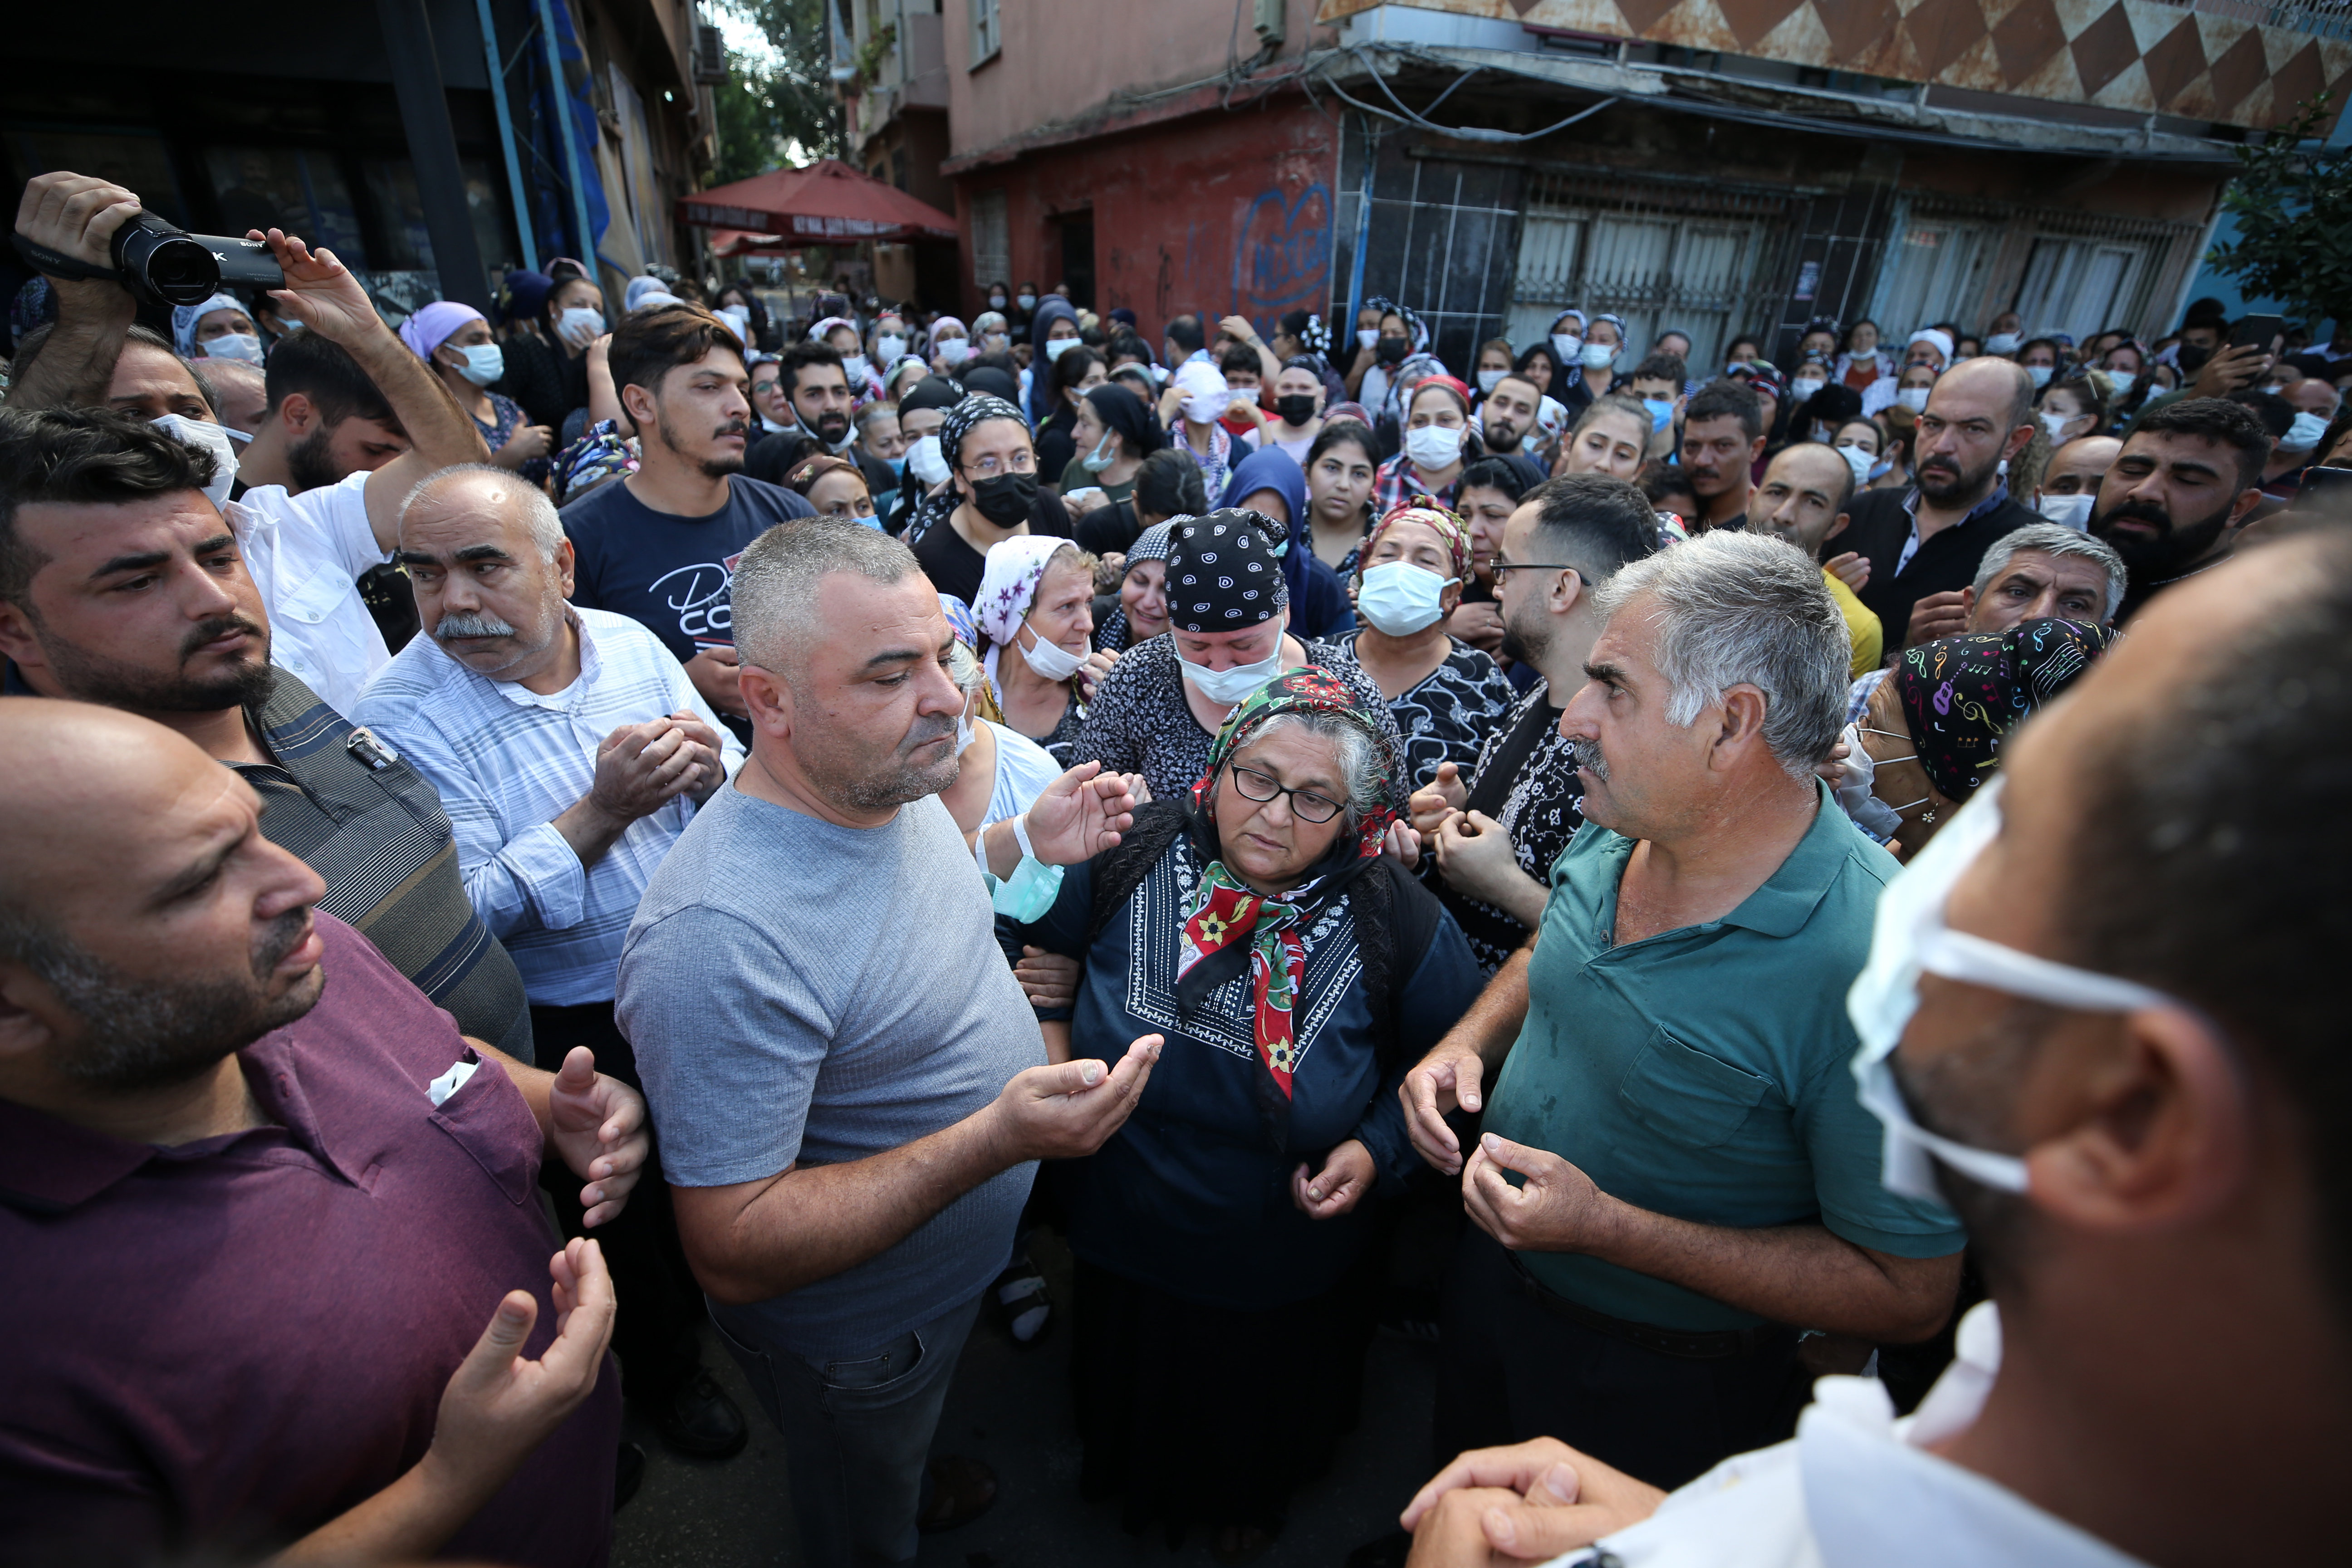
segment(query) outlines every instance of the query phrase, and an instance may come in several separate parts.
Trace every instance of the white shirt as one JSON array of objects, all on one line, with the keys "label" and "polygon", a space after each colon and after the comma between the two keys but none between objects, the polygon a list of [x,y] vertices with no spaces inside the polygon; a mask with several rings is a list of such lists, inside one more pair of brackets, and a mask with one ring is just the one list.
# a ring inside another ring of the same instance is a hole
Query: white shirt
[{"label": "white shirt", "polygon": [[2032,1564],[2035,1568],[2145,1568],[2134,1559],[1981,1476],[1930,1453],[1927,1447],[1967,1428],[1977,1418],[2000,1363],[2000,1325],[1993,1303],[1986,1301],[1963,1317],[1958,1334],[1958,1357],[1911,1418],[1896,1419],[1885,1387],[1874,1378],[1824,1376],[1793,1440],[1729,1459],[1667,1497],[1652,1518],[1546,1565],[1570,1568],[1605,1550],[1628,1568],[1979,1568],[1987,1564]]},{"label": "white shirt", "polygon": [[611,1000],[624,938],[648,881],[696,810],[684,794],[633,822],[594,866],[584,866],[552,822],[590,791],[600,744],[614,729],[690,709],[719,734],[730,779],[744,761],[744,753],[662,641],[636,621],[616,614],[576,607],[582,670],[572,684],[551,695],[484,677],[463,666],[422,632],[393,659],[351,716],[391,743],[436,788],[452,826],[463,880],[482,921],[509,947],[533,1004],[566,1005]]},{"label": "white shirt", "polygon": [[992,721],[983,720],[994,735],[996,763],[990,802],[981,825],[982,828],[1023,813],[1065,770],[1045,748],[1027,737]]},{"label": "white shirt", "polygon": [[363,489],[371,473],[363,469],[335,484],[293,494],[282,486],[255,487],[226,507],[226,514],[268,616],[272,662],[296,676],[339,712],[350,718],[370,679],[390,661],[390,651],[357,589],[359,576],[389,558],[376,542],[367,514]]}]

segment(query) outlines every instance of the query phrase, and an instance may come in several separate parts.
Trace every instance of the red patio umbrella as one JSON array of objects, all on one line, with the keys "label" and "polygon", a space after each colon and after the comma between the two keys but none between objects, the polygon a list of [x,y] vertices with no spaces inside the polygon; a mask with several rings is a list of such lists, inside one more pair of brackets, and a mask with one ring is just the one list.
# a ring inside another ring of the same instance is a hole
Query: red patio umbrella
[{"label": "red patio umbrella", "polygon": [[842,162],[828,157],[803,168],[781,169],[677,199],[679,221],[698,226],[777,236],[779,243],[867,239],[892,242],[957,238],[954,217]]}]

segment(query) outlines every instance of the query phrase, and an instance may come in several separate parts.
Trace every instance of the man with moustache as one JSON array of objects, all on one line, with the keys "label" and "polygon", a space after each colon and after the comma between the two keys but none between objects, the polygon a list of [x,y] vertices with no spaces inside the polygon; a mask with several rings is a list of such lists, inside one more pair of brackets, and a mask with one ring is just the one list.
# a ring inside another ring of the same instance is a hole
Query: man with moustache
[{"label": "man with moustache", "polygon": [[1762,454],[1766,437],[1760,400],[1744,384],[1722,381],[1710,384],[1691,398],[1685,409],[1681,441],[1681,465],[1687,473],[1702,515],[1696,521],[1706,529],[1742,527],[1752,486],[1752,466]]},{"label": "man with moustache", "polygon": [[1988,547],[2000,536],[2042,520],[2032,510],[2010,497],[2006,467],[2021,454],[2036,430],[2032,381],[2023,368],[2007,360],[1986,357],[1963,361],[1939,376],[1917,421],[1911,488],[1864,490],[1853,498],[1841,548],[1858,552],[1869,572],[1853,591],[1883,625],[1890,651],[1934,638],[1928,624],[1953,601],[1937,598],[1971,585]]},{"label": "man with moustache", "polygon": [[734,563],[751,540],[777,522],[814,512],[803,497],[741,473],[753,419],[748,372],[731,326],[698,307],[683,304],[653,310],[625,321],[612,335],[607,361],[620,401],[640,437],[641,466],[619,482],[605,485],[562,510],[562,522],[576,549],[574,605],[625,614],[656,634],[684,666],[696,689],[741,738],[748,735],[733,642],[730,588]]},{"label": "man with moustache", "polygon": [[2228,400],[2200,397],[2167,405],[2137,421],[2101,483],[2089,531],[2114,547],[2129,570],[2129,589],[2116,619],[2126,623],[2157,594],[2227,559],[2233,551],[2238,530],[2262,497],[2259,481],[2272,445],[2269,434],[2251,410]]},{"label": "man with moustache", "polygon": [[[830,454],[857,460],[877,494],[895,483],[887,466],[852,449],[855,399],[840,353],[824,343],[802,343],[786,350],[779,361],[777,388],[794,421],[789,427],[762,437],[746,452],[743,471],[753,478],[781,485],[790,468],[804,455],[803,441],[814,437]],[[887,482],[877,486],[875,466]]]},{"label": "man with moustache", "polygon": [[1541,464],[1527,453],[1526,443],[1535,426],[1543,394],[1524,375],[1514,373],[1506,374],[1480,402],[1477,412],[1481,440],[1488,455],[1509,463],[1530,487],[1541,483],[1547,476]]}]

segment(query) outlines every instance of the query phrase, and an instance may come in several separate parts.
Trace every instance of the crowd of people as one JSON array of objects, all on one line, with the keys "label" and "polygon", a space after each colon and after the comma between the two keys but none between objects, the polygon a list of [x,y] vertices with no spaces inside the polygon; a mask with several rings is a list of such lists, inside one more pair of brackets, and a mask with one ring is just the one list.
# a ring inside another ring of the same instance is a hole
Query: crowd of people
[{"label": "crowd of people", "polygon": [[[1381,1323],[1435,1340],[1434,1477],[1358,1563],[2018,1562],[2090,1564],[2326,1557],[2352,1346],[2342,1074],[2318,983],[2338,932],[2352,623],[2352,363],[2198,302],[2161,342],[1924,324],[1903,340],[1829,320],[1697,366],[1691,335],[1568,310],[1536,343],[1484,342],[1457,376],[1412,309],[1375,299],[1341,338],[1316,313],[1141,323],[1024,283],[962,320],[845,297],[784,321],[751,284],[646,274],[614,300],[576,262],[506,277],[496,315],[436,301],[391,323],[333,255],[269,230],[284,286],[148,319],[108,264],[135,194],[67,173],[28,185],[15,225],[46,270],[0,405],[0,756],[15,826],[0,857],[0,1232],[25,1283],[1,1310],[0,1560],[602,1563],[645,1456],[620,1436],[624,1400],[679,1453],[728,1460],[751,1426],[703,1358],[723,1350],[781,1436],[805,1562],[900,1562],[992,1505],[994,1473],[936,1441],[961,1351],[985,1312],[1024,1343],[1067,1320],[1085,1497],[1240,1562],[1275,1546],[1295,1492],[1341,1458]],[[1050,1230],[1076,1260],[1065,1297],[1030,1250]]]}]

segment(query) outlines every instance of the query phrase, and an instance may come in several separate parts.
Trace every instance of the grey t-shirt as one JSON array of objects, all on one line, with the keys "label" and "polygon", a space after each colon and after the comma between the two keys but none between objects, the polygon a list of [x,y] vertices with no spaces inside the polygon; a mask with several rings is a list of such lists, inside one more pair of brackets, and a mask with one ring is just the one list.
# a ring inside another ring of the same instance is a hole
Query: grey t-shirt
[{"label": "grey t-shirt", "polygon": [[[1014,1074],[1046,1059],[1036,1019],[993,940],[989,896],[950,814],[935,796],[907,805],[883,827],[847,829],[749,796],[730,784],[699,811],[652,879],[626,939],[618,973],[617,1020],[635,1050],[668,1181],[684,1187],[725,1185],[772,1177],[790,1164],[836,1163],[870,1157],[940,1131],[983,1109]],[[871,1260],[751,1308],[778,1343],[805,1356],[845,1355],[880,1344],[974,1297],[1003,1268],[1035,1169],[1028,1163],[992,1177]]]}]

